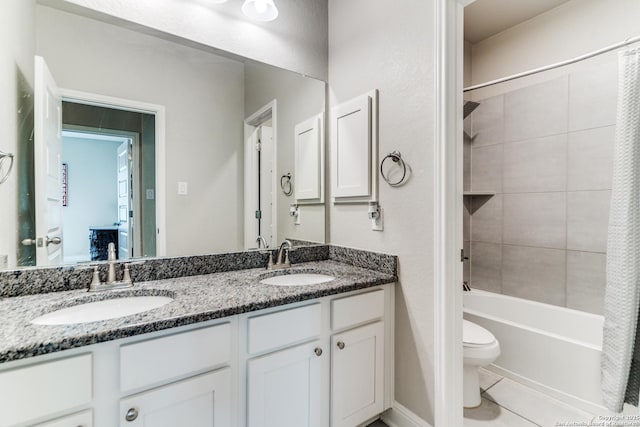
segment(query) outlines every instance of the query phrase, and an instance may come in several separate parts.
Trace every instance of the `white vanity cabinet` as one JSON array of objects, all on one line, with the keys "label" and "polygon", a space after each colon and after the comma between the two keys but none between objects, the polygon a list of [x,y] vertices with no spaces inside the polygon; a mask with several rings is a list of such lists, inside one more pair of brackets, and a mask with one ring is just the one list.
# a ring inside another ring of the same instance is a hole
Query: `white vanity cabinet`
[{"label": "white vanity cabinet", "polygon": [[231,426],[232,412],[231,372],[229,367],[158,388],[120,400],[120,427],[172,427],[181,426],[198,427]]},{"label": "white vanity cabinet", "polygon": [[385,402],[385,386],[391,386],[385,384],[385,358],[389,356],[386,351],[385,328],[386,300],[384,290],[375,290],[357,295],[334,299],[331,308],[332,317],[331,322],[333,331],[339,331],[331,336],[331,427],[352,427],[363,423],[387,409]]},{"label": "white vanity cabinet", "polygon": [[323,403],[323,378],[325,371],[323,360],[328,358],[320,340],[282,350],[249,360],[247,368],[247,377],[248,391],[247,401],[248,427],[282,427],[286,426],[307,427],[322,427],[327,425],[322,420],[326,418]]},{"label": "white vanity cabinet", "polygon": [[270,310],[265,314],[244,315],[247,321],[241,321],[241,337],[246,335],[246,427],[357,427],[391,407],[393,392],[393,289],[389,285],[321,299],[317,303],[284,310]]},{"label": "white vanity cabinet", "polygon": [[93,427],[93,414],[91,410],[87,410],[79,413],[74,414],[36,425],[35,427]]},{"label": "white vanity cabinet", "polygon": [[0,364],[0,427],[353,427],[361,425],[390,407],[393,399],[393,286],[387,285],[275,307],[195,324],[106,342],[31,358]]}]

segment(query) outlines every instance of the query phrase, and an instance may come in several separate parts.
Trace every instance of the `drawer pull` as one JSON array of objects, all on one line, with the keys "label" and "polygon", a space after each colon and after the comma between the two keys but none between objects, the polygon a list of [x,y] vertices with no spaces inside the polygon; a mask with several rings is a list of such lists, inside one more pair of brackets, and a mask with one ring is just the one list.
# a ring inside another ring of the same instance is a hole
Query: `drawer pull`
[{"label": "drawer pull", "polygon": [[345,343],[341,341],[340,340],[337,344],[337,347],[341,350],[345,348]]},{"label": "drawer pull", "polygon": [[314,350],[314,351],[316,355],[316,356],[320,356],[324,353],[323,352],[322,348],[318,347],[317,346]]},{"label": "drawer pull", "polygon": [[138,416],[138,410],[135,408],[130,408],[127,412],[125,416],[126,421],[130,422],[136,420]]}]

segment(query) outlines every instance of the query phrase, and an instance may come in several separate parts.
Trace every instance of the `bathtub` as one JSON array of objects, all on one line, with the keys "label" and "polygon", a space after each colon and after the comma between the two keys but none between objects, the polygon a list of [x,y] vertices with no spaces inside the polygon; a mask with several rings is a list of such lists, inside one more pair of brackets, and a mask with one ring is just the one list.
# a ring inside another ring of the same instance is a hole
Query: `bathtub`
[{"label": "bathtub", "polygon": [[478,290],[463,293],[464,318],[485,327],[495,335],[501,346],[501,356],[487,369],[538,390],[557,399],[594,414],[601,414],[606,412],[602,402],[600,383],[600,363],[603,317],[575,310]]}]

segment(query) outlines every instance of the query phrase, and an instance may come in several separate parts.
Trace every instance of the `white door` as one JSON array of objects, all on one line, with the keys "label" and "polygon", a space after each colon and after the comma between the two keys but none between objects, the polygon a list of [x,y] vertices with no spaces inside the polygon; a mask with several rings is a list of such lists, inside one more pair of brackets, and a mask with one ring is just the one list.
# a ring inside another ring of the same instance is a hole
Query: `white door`
[{"label": "white door", "polygon": [[131,174],[131,170],[130,166],[132,157],[131,152],[131,140],[123,143],[118,147],[117,154],[117,165],[118,169],[117,174],[118,184],[117,182],[118,206],[118,259],[124,260],[133,257],[132,249],[133,239],[132,227],[133,218],[131,214],[132,210]]},{"label": "white door", "polygon": [[120,427],[227,427],[231,426],[231,414],[232,410],[231,395],[231,371],[229,367],[220,370],[175,383],[120,400]]},{"label": "white door", "polygon": [[323,393],[323,362],[326,358],[326,348],[322,348],[319,340],[314,342],[280,351],[248,361],[248,409],[248,427],[328,427],[328,393]]},{"label": "white door", "polygon": [[259,126],[260,132],[259,171],[259,209],[261,213],[259,221],[259,233],[266,241],[269,247],[273,247],[276,243],[273,234],[273,221],[277,219],[273,215],[273,200],[276,195],[273,186],[274,181],[273,176],[274,172],[273,167],[273,128],[266,126]]},{"label": "white door", "polygon": [[331,340],[332,351],[331,370],[331,397],[332,427],[352,427],[360,424],[383,412],[384,386],[384,322],[377,322],[372,324],[357,328],[333,336]]},{"label": "white door", "polygon": [[274,232],[276,218],[273,214],[276,195],[274,189],[274,159],[273,127],[261,125],[256,127],[247,139],[245,147],[245,249],[257,248],[256,238],[261,235],[266,241],[268,246],[272,247],[276,244]]},{"label": "white door", "polygon": [[62,171],[61,162],[62,140],[61,136],[62,120],[62,103],[58,88],[43,58],[36,55],[35,60],[34,118],[34,147],[36,236],[29,236],[22,244],[36,244],[36,260],[38,266],[62,264],[63,257],[62,232]]}]

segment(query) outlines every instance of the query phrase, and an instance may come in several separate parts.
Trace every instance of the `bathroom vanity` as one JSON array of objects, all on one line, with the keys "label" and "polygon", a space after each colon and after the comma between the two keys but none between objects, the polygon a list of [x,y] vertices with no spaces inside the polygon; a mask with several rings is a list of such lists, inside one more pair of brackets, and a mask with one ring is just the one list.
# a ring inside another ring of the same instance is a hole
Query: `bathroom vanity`
[{"label": "bathroom vanity", "polygon": [[[390,407],[393,399],[393,322],[395,273],[375,271],[329,259],[298,264],[282,272],[266,272],[263,268],[240,270],[136,283],[134,289],[87,294],[83,289],[0,299],[0,316],[7,320],[0,330],[0,426],[95,427],[132,426],[205,426],[354,427],[366,422]],[[161,295],[173,298],[172,302],[154,310],[119,318],[90,323],[52,326],[30,324],[30,319],[59,308],[92,301],[138,295]],[[267,276],[297,273],[324,273],[336,278],[330,282],[303,286],[276,286],[259,283]]]}]

